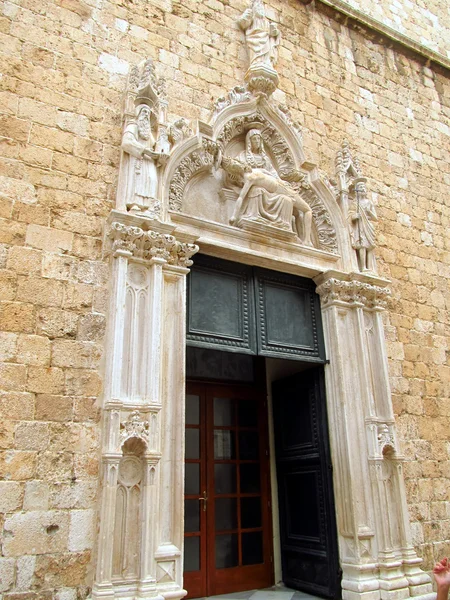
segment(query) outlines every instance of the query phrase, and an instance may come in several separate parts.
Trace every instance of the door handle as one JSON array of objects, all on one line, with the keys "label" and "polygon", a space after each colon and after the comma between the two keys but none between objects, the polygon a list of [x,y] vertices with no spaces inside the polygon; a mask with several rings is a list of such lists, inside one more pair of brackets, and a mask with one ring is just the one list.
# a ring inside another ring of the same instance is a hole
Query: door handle
[{"label": "door handle", "polygon": [[199,497],[199,501],[203,501],[203,510],[205,513],[206,509],[206,506],[208,498],[206,491],[206,489],[203,493],[203,496]]}]

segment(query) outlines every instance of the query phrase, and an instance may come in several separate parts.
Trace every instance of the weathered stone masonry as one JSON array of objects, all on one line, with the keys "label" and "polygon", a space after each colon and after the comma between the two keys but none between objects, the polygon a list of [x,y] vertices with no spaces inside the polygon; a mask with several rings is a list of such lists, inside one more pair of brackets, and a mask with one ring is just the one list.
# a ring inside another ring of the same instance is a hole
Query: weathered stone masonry
[{"label": "weathered stone masonry", "polygon": [[[166,77],[170,122],[179,117],[208,119],[214,101],[243,80],[246,63],[242,33],[234,23],[247,3],[219,1],[90,2],[83,0],[3,2],[0,16],[2,71],[0,86],[0,329],[1,384],[0,459],[0,524],[1,528],[0,591],[11,600],[42,597],[69,600],[86,596],[93,582],[99,479],[99,397],[102,393],[104,336],[108,296],[109,260],[103,253],[104,226],[115,200],[122,131],[123,96],[129,68],[150,56],[158,74]],[[403,464],[415,546],[429,569],[436,558],[450,552],[449,458],[448,419],[450,414],[448,350],[449,328],[449,100],[449,74],[433,64],[425,66],[420,59],[340,24],[323,12],[290,0],[266,1],[267,13],[282,33],[277,69],[280,79],[278,95],[302,130],[305,154],[334,178],[335,156],[345,138],[360,159],[378,215],[378,275],[391,280],[392,295],[385,318],[390,379],[401,446],[407,461]],[[423,19],[417,26],[418,35],[425,36]],[[435,27],[426,27],[431,38]]]}]

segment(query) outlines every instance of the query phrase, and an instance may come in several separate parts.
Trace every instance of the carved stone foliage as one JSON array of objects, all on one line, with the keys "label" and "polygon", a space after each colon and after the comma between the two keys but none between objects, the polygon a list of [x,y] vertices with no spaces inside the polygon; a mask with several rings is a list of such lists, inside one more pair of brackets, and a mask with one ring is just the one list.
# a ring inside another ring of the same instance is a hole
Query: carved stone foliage
[{"label": "carved stone foliage", "polygon": [[190,128],[189,123],[185,118],[180,118],[173,123],[168,126],[168,138],[173,147],[181,143],[186,139],[193,135],[192,129]]},{"label": "carved stone foliage", "polygon": [[338,247],[336,233],[331,217],[325,205],[321,199],[307,183],[303,183],[300,190],[301,196],[308,204],[312,211],[315,228],[320,248],[328,251],[334,254],[338,254]]},{"label": "carved stone foliage", "polygon": [[227,95],[219,97],[214,104],[213,114],[212,119],[216,116],[226,107],[248,101],[252,99],[252,94],[248,89],[246,85],[236,85]]},{"label": "carved stone foliage", "polygon": [[182,208],[183,197],[185,188],[188,182],[194,175],[202,170],[207,170],[211,168],[214,163],[217,154],[219,150],[219,146],[212,140],[204,138],[202,141],[202,147],[193,151],[181,161],[175,172],[170,184],[169,193],[169,206],[170,210],[180,211]]},{"label": "carved stone foliage", "polygon": [[300,123],[294,121],[291,113],[289,107],[285,104],[278,104],[277,109],[278,112],[288,126],[294,129],[298,135],[302,138],[302,129]]},{"label": "carved stone foliage", "polygon": [[332,304],[340,304],[361,305],[367,308],[384,308],[391,293],[389,289],[384,287],[373,285],[356,280],[350,281],[343,281],[335,278],[331,278],[317,287],[316,292],[321,296],[322,308]]},{"label": "carved stone foliage", "polygon": [[143,441],[147,448],[149,445],[149,422],[142,418],[138,410],[134,410],[129,416],[128,419],[121,423],[120,428],[120,444],[122,448],[126,441],[132,438],[137,438]]},{"label": "carved stone foliage", "polygon": [[378,425],[377,435],[378,447],[380,455],[381,454],[396,452],[394,435],[391,427],[384,423]]},{"label": "carved stone foliage", "polygon": [[122,253],[146,260],[151,260],[155,258],[163,260],[172,265],[184,267],[188,267],[192,265],[191,257],[200,249],[197,245],[178,241],[174,236],[150,230],[145,231],[139,227],[129,226],[119,222],[113,222],[108,232],[108,238],[112,240],[112,254],[118,254]]}]

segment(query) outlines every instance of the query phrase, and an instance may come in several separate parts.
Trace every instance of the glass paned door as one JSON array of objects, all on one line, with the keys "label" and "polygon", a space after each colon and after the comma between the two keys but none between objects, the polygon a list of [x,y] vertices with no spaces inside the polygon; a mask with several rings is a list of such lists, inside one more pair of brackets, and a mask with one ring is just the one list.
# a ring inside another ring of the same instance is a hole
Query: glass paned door
[{"label": "glass paned door", "polygon": [[257,390],[240,386],[230,386],[190,383],[186,396],[185,495],[185,549],[184,586],[190,598],[208,596],[269,586],[273,578],[269,499],[269,472],[267,442],[267,418],[264,398]]}]

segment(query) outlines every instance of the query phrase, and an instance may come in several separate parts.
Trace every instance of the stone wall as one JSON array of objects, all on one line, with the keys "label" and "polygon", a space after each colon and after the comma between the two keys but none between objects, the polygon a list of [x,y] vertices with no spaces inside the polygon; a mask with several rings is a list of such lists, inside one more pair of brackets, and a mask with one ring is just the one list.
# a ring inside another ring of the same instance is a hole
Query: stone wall
[{"label": "stone wall", "polygon": [[443,3],[439,0],[432,0],[427,2],[402,0],[395,0],[376,2],[368,0],[349,0],[348,5],[368,15],[372,18],[419,43],[441,54],[446,58],[450,58],[450,16],[448,11],[443,10]]},{"label": "stone wall", "polygon": [[[168,79],[169,117],[208,118],[213,100],[243,80],[246,64],[243,36],[234,23],[247,2],[223,0],[140,0],[135,2],[82,0],[20,0],[3,2],[0,21],[3,74],[0,84],[0,218],[0,289],[1,419],[0,494],[2,553],[0,560],[0,590],[10,599],[40,596],[69,600],[85,595],[92,580],[91,551],[93,546],[98,472],[98,396],[101,391],[101,359],[107,298],[108,266],[102,255],[102,231],[106,217],[113,206],[118,168],[123,91],[129,66],[151,56],[159,73]],[[450,553],[450,447],[448,435],[450,369],[448,365],[450,249],[449,235],[449,79],[447,74],[338,24],[320,11],[293,0],[267,0],[267,15],[278,23],[283,37],[277,69],[280,75],[279,99],[285,101],[303,128],[306,155],[332,176],[335,154],[345,137],[360,159],[378,208],[378,272],[392,280],[393,297],[386,322],[394,405],[407,462],[405,470],[415,541],[428,569],[437,557]]]}]

